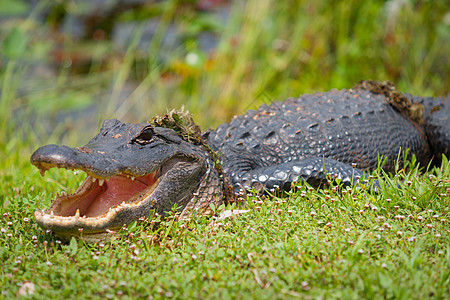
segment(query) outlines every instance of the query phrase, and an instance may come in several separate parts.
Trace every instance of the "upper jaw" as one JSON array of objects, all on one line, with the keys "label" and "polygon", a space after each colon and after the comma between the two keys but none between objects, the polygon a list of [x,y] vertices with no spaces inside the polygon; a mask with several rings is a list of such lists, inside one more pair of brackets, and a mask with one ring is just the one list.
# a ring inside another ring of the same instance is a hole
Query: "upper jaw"
[{"label": "upper jaw", "polygon": [[100,179],[106,179],[120,173],[125,174],[131,177],[143,176],[155,170],[147,167],[144,172],[135,166],[123,166],[120,162],[123,158],[114,157],[99,149],[84,147],[72,148],[65,146],[60,146],[51,144],[38,148],[32,155],[30,161],[34,165],[40,170],[42,177],[49,168],[61,168],[75,170],[82,170],[92,177]]}]

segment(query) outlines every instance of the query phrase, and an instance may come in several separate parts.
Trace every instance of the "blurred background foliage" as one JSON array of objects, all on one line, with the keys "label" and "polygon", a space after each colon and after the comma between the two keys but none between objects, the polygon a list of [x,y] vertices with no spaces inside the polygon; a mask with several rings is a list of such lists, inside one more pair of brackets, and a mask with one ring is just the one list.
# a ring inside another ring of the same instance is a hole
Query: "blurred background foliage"
[{"label": "blurred background foliage", "polygon": [[226,122],[234,115],[270,102],[317,91],[326,91],[332,88],[349,88],[362,79],[390,80],[403,92],[430,96],[449,95],[450,11],[448,0],[400,0],[380,1],[256,0],[238,1],[216,0],[153,1],[147,0],[63,0],[53,1],[1,0],[0,11],[0,144],[2,156],[22,145],[26,152],[43,143],[62,142],[73,146],[86,142],[93,136],[104,119],[117,118],[127,122],[143,122],[169,108],[178,108],[183,105],[194,114],[195,120],[204,129]]}]

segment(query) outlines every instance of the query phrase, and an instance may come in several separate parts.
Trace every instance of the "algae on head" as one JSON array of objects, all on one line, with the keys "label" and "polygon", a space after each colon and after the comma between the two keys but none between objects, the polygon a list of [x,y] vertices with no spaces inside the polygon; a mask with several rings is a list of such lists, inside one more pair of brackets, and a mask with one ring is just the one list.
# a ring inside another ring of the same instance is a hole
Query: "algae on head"
[{"label": "algae on head", "polygon": [[169,128],[175,131],[185,140],[192,143],[199,144],[203,144],[201,135],[202,133],[200,128],[193,120],[192,115],[189,111],[185,111],[183,105],[178,112],[174,109],[168,110],[167,114],[162,115],[158,115],[151,119],[149,122],[152,126],[159,127]]}]

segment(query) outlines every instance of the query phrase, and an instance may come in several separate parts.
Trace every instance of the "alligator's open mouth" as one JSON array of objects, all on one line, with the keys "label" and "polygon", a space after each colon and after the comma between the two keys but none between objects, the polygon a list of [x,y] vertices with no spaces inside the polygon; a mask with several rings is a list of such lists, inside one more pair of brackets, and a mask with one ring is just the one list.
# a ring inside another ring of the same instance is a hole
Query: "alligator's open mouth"
[{"label": "alligator's open mouth", "polygon": [[59,193],[54,199],[49,209],[43,210],[37,209],[35,213],[36,220],[41,227],[52,230],[58,235],[64,237],[64,232],[71,236],[77,231],[83,235],[83,229],[88,229],[86,234],[92,234],[98,232],[104,232],[105,228],[116,229],[122,225],[111,221],[119,214],[127,212],[134,207],[141,205],[144,200],[148,200],[161,181],[161,169],[159,168],[148,175],[137,177],[132,176],[121,173],[106,179],[101,179],[88,175],[85,180],[77,190],[72,194]]},{"label": "alligator's open mouth", "polygon": [[54,217],[58,217],[62,218],[67,217],[96,218],[106,215],[110,211],[114,210],[122,205],[138,202],[143,196],[151,194],[157,184],[158,178],[158,170],[148,175],[137,178],[123,174],[115,175],[108,179],[98,179],[89,175],[75,193],[67,195],[63,194],[57,195],[52,204],[52,207],[46,211],[38,211],[44,216],[47,214]]},{"label": "alligator's open mouth", "polygon": [[[182,168],[187,162],[183,159],[171,159],[147,175],[135,177],[124,173],[119,173],[108,178],[102,179],[89,175],[77,190],[72,194],[66,194],[62,193],[56,196],[52,202],[50,208],[44,210],[36,209],[35,214],[36,221],[43,229],[49,229],[60,238],[67,240],[74,236],[81,236],[88,241],[96,241],[107,238],[109,234],[129,223],[149,216],[150,211],[161,212],[168,211],[176,203],[179,209],[183,208],[189,199],[192,192],[180,183],[181,190],[173,189],[173,173],[183,169],[187,170],[184,178],[189,186],[192,178],[196,177],[197,172],[189,172],[188,168]],[[36,165],[41,171],[54,167],[62,167],[43,163]]]}]

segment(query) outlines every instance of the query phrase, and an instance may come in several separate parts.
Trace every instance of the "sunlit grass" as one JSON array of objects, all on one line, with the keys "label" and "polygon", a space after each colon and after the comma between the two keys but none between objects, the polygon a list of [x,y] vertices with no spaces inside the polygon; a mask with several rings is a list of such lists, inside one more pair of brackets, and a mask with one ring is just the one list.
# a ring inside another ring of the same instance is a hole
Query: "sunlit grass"
[{"label": "sunlit grass", "polygon": [[[322,297],[327,298],[445,298],[449,291],[448,267],[450,263],[448,225],[450,214],[450,164],[445,159],[442,165],[421,176],[413,165],[408,172],[400,169],[393,178],[380,177],[390,183],[379,196],[371,194],[365,185],[342,189],[333,184],[329,188],[317,189],[301,184],[286,197],[270,196],[254,196],[240,204],[217,208],[218,216],[225,210],[245,208],[249,212],[224,219],[199,217],[194,214],[189,221],[179,221],[170,216],[163,221],[158,218],[131,224],[105,242],[94,245],[85,244],[81,241],[61,242],[37,226],[32,215],[35,207],[48,206],[55,192],[63,190],[73,191],[84,177],[65,170],[50,170],[43,179],[30,166],[16,161],[15,165],[19,166],[14,175],[4,177],[2,189],[7,191],[6,200],[8,204],[0,213],[0,245],[2,297],[9,298],[26,291],[25,286],[33,285],[33,295],[37,297],[141,297],[258,298]],[[9,170],[3,161],[1,170]]]}]

